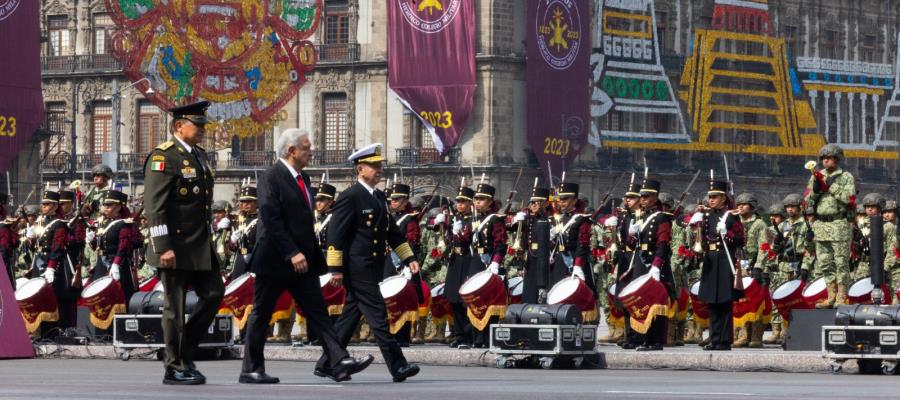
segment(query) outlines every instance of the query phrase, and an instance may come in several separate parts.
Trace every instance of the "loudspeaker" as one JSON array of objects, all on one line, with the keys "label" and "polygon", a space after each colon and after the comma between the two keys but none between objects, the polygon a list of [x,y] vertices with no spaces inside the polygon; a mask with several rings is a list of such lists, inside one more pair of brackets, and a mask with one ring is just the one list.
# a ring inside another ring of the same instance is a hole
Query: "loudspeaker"
[{"label": "loudspeaker", "polygon": [[790,351],[822,351],[822,327],[828,325],[835,325],[835,320],[836,310],[832,309],[811,309],[809,310],[793,310],[791,313],[792,317],[789,326],[785,340],[784,349]]}]

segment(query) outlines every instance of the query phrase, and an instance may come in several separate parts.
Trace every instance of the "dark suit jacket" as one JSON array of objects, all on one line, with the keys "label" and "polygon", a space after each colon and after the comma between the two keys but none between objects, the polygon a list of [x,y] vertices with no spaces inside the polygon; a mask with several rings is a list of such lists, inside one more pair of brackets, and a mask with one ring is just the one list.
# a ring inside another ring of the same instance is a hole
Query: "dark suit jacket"
[{"label": "dark suit jacket", "polygon": [[[258,275],[277,276],[300,276],[293,269],[290,259],[300,251],[307,257],[309,268],[305,275],[317,276],[326,273],[325,260],[314,232],[314,212],[303,198],[297,182],[288,169],[281,161],[276,161],[261,177],[258,183],[259,221],[257,225],[257,238],[250,265],[251,271]],[[310,187],[308,174],[301,172],[308,191]]]}]

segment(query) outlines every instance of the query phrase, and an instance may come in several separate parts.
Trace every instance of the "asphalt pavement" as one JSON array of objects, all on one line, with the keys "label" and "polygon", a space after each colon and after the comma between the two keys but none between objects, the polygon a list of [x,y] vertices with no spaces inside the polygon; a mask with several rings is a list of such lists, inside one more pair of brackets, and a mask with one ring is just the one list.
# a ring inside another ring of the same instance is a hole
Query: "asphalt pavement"
[{"label": "asphalt pavement", "polygon": [[0,360],[0,399],[218,399],[365,399],[468,399],[708,399],[773,398],[796,399],[899,398],[900,376],[812,373],[787,373],[596,369],[583,370],[500,369],[484,367],[455,367],[423,366],[421,374],[404,383],[392,383],[384,364],[374,364],[348,382],[337,384],[312,374],[313,362],[271,361],[266,364],[268,372],[282,379],[279,385],[247,385],[237,383],[240,360],[198,362],[198,366],[208,378],[208,385],[190,387],[161,385],[162,367],[161,362],[135,359],[128,361],[90,359]]}]

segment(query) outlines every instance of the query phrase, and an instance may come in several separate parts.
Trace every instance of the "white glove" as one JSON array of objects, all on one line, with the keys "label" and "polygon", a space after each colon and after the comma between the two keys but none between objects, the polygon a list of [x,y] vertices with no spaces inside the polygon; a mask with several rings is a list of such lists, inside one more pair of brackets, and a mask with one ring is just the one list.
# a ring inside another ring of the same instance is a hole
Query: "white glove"
[{"label": "white glove", "polygon": [[90,230],[88,230],[86,234],[86,238],[85,239],[87,243],[90,243],[94,241],[96,237],[96,233],[94,231]]},{"label": "white glove", "polygon": [[408,267],[404,267],[401,271],[401,275],[408,280],[411,280],[412,278],[412,273],[409,267],[407,266]]},{"label": "white glove", "polygon": [[239,240],[241,236],[241,234],[239,230],[234,230],[236,231],[233,231],[230,237],[230,241],[233,242],[237,243]]},{"label": "white glove", "polygon": [[629,226],[629,234],[633,236],[637,235],[639,234],[641,229],[640,224],[634,223]]},{"label": "white glove", "polygon": [[28,226],[26,230],[26,235],[25,235],[27,239],[34,239],[36,236],[35,226],[31,225],[33,226]]},{"label": "white glove", "polygon": [[660,276],[660,270],[658,267],[654,266],[650,268],[650,274],[652,278],[658,281],[660,281],[661,277]]},{"label": "white glove", "polygon": [[217,229],[219,230],[228,229],[230,226],[231,222],[229,218],[225,217],[220,220],[217,225]]},{"label": "white glove", "polygon": [[489,266],[488,268],[491,273],[497,275],[499,274],[499,266],[500,266],[498,262],[492,262]]},{"label": "white glove", "polygon": [[580,266],[574,266],[573,269],[573,275],[583,281],[585,280],[585,275],[582,267]]},{"label": "white glove", "polygon": [[693,214],[689,221],[689,225],[694,225],[699,223],[702,222],[703,218],[703,214],[699,212]]},{"label": "white glove", "polygon": [[110,270],[109,275],[116,281],[120,281],[120,266],[117,264],[112,264]]},{"label": "white glove", "polygon": [[55,279],[55,275],[56,271],[55,268],[47,268],[43,274],[42,275],[46,280],[48,284],[53,284]]},{"label": "white glove", "polygon": [[745,270],[749,270],[750,268],[750,264],[749,260],[741,260],[740,263],[741,268]]},{"label": "white glove", "polygon": [[723,216],[719,221],[716,226],[716,230],[720,235],[724,235],[727,234],[727,230],[725,222],[725,217]]},{"label": "white glove", "polygon": [[463,224],[461,220],[457,220],[453,223],[452,230],[453,235],[457,235],[461,233],[463,228]]},{"label": "white glove", "polygon": [[525,212],[519,211],[515,216],[513,220],[514,223],[523,221],[526,219],[526,215]]},{"label": "white glove", "polygon": [[551,238],[559,235],[562,231],[563,227],[560,225],[553,225],[550,230],[550,234]]},{"label": "white glove", "polygon": [[434,225],[438,225],[443,223],[446,221],[446,217],[445,214],[442,213],[435,216],[434,221]]},{"label": "white glove", "polygon": [[610,227],[610,228],[618,226],[618,218],[614,216],[611,217],[607,218],[604,223],[605,228],[606,227]]}]

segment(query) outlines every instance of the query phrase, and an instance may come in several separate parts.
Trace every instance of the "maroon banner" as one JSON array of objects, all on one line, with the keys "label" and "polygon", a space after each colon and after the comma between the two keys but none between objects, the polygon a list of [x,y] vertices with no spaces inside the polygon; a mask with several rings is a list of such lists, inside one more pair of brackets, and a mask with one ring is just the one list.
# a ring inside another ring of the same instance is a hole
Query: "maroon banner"
[{"label": "maroon banner", "polygon": [[6,267],[1,257],[0,260],[0,359],[17,358],[33,358],[34,354],[32,344],[25,327],[24,321],[14,294],[13,283],[10,282]]},{"label": "maroon banner", "polygon": [[6,172],[21,149],[28,142],[42,121],[44,112],[41,88],[39,6],[41,2],[24,0],[0,0],[0,173]]},{"label": "maroon banner", "polygon": [[589,0],[528,0],[527,72],[527,105],[528,141],[547,179],[554,184],[558,183],[563,172],[586,143],[589,130],[590,74],[590,15]]},{"label": "maroon banner", "polygon": [[443,154],[457,144],[473,107],[473,99],[476,86],[475,73],[475,29],[474,0],[388,0],[388,65],[389,85],[407,107],[418,115],[431,134],[437,149]]}]

